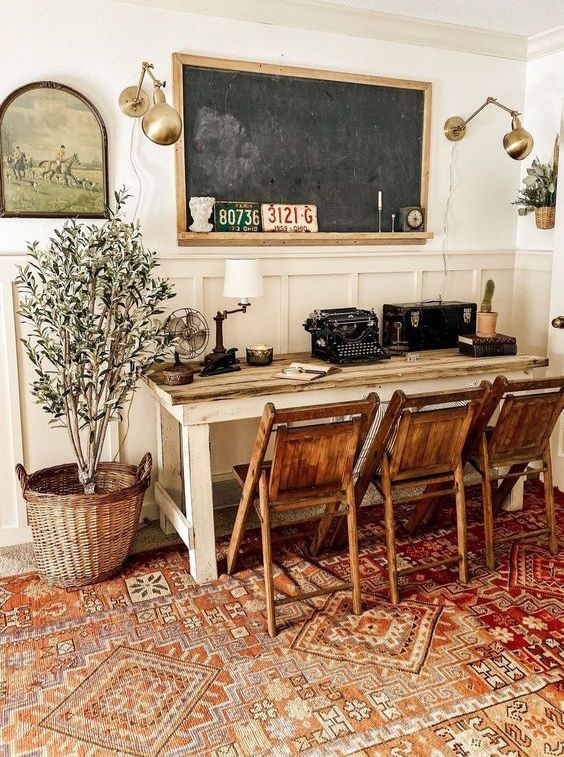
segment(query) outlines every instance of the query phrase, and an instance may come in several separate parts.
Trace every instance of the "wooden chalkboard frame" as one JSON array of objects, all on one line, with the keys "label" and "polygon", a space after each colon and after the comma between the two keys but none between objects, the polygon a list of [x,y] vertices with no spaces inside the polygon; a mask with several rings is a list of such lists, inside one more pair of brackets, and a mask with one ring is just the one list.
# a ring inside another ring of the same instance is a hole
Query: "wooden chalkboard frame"
[{"label": "wooden chalkboard frame", "polygon": [[[177,228],[177,241],[180,246],[272,246],[347,245],[352,246],[375,245],[419,245],[434,237],[431,232],[328,232],[306,233],[262,232],[220,232],[196,233],[187,231],[187,201],[184,144],[184,134],[175,145]],[[228,59],[213,58],[174,52],[172,56],[174,106],[180,114],[184,113],[183,67],[187,65],[255,73],[261,73],[294,77],[367,84],[376,86],[422,90],[424,96],[420,205],[428,209],[432,84],[427,82],[330,71],[321,69],[311,69]]]}]

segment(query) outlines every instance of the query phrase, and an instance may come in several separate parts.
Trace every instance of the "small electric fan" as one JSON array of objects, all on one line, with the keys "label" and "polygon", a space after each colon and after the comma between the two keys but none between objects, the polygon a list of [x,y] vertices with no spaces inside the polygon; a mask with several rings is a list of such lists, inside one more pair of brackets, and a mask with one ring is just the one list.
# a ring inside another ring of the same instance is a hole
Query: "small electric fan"
[{"label": "small electric fan", "polygon": [[175,361],[173,366],[163,371],[164,384],[179,385],[193,382],[194,369],[182,364],[181,357],[187,360],[193,360],[205,351],[209,340],[209,326],[203,314],[193,308],[181,308],[172,312],[167,321],[167,329],[174,348],[174,355]]}]

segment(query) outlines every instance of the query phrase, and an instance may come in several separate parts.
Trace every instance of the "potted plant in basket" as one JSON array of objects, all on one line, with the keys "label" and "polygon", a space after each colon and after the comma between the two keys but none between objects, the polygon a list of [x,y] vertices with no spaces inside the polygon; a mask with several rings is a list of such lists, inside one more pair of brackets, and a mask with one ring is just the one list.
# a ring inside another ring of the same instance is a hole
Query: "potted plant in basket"
[{"label": "potted plant in basket", "polygon": [[554,166],[541,163],[539,159],[535,158],[522,181],[523,187],[520,191],[517,200],[513,204],[518,205],[518,215],[526,215],[534,211],[536,226],[541,229],[549,229],[554,228],[557,184],[557,172]]},{"label": "potted plant in basket", "polygon": [[489,279],[486,283],[483,298],[477,316],[477,335],[481,337],[490,337],[496,335],[497,313],[492,311],[492,300],[495,289],[495,284],[493,280]]},{"label": "potted plant in basket", "polygon": [[146,454],[139,466],[100,461],[109,422],[119,417],[141,376],[164,355],[168,339],[159,316],[163,313],[162,304],[175,295],[167,280],[155,277],[156,255],[143,247],[140,227],[124,219],[124,205],[128,197],[124,188],[115,194],[115,209],[100,226],[68,220],[43,249],[37,242],[27,246],[31,260],[19,268],[20,316],[29,327],[22,341],[37,374],[31,386],[32,395],[51,417],[50,424],[66,428],[76,462],[38,471],[28,476],[21,464],[16,468],[27,504],[39,572],[54,583],[66,586],[79,586],[106,578],[117,571],[125,559],[134,536],[151,469],[151,454]]}]

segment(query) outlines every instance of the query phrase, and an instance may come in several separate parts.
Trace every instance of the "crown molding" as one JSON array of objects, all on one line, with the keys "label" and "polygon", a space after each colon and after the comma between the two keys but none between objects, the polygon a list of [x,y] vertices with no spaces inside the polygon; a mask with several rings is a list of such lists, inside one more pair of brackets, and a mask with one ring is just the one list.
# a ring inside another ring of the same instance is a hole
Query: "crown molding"
[{"label": "crown molding", "polygon": [[156,7],[164,9],[300,29],[384,40],[394,42],[525,61],[527,57],[527,38],[523,36],[444,23],[427,21],[327,4],[318,0],[227,0],[117,0],[123,3]]},{"label": "crown molding", "polygon": [[532,36],[528,38],[527,59],[532,60],[559,52],[564,50],[564,26],[561,26]]}]

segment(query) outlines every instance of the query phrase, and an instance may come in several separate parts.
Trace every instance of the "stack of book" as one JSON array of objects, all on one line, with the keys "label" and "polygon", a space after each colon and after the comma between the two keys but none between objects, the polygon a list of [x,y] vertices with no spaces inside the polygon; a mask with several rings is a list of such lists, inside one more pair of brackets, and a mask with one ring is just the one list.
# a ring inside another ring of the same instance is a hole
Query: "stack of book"
[{"label": "stack of book", "polygon": [[459,349],[462,354],[473,357],[489,357],[505,355],[517,355],[517,345],[515,337],[497,333],[493,336],[483,337],[476,334],[462,335],[459,336]]}]

